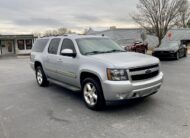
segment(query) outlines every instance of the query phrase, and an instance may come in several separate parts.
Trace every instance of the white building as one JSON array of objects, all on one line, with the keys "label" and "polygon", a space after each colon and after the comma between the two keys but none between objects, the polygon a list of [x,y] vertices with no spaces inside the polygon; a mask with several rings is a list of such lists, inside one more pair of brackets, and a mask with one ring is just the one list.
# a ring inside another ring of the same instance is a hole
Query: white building
[{"label": "white building", "polygon": [[190,44],[190,30],[189,28],[185,28],[183,29],[172,29],[168,31],[166,35],[162,41],[162,43],[164,43],[170,41],[182,41],[180,42],[186,45]]},{"label": "white building", "polygon": [[32,35],[0,35],[0,55],[12,55],[16,54],[17,55],[30,54],[32,46],[35,40],[35,37]]},{"label": "white building", "polygon": [[[109,37],[115,41],[119,44],[121,45],[125,45],[129,43],[133,43],[135,41],[143,41],[141,37],[142,33],[146,32],[145,31],[144,29],[138,28],[134,29],[118,28],[110,28],[109,30],[101,31],[94,31],[91,29],[86,33],[89,35],[104,35]],[[149,47],[156,47],[158,44],[158,38],[155,36],[151,35],[147,35],[147,39],[145,40],[149,45]]]}]

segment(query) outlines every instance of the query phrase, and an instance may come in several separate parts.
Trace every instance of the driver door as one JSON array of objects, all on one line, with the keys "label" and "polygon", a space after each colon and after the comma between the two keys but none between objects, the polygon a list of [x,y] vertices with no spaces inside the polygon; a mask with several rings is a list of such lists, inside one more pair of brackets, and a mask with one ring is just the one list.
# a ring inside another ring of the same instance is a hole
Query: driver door
[{"label": "driver door", "polygon": [[58,54],[57,72],[59,75],[58,79],[62,82],[67,84],[75,86],[77,83],[77,72],[79,67],[78,60],[79,60],[77,56],[75,57],[61,55],[61,51],[65,49],[69,49],[73,51],[75,54],[76,52],[76,51],[73,41],[67,38],[65,38],[62,43],[60,50]]}]

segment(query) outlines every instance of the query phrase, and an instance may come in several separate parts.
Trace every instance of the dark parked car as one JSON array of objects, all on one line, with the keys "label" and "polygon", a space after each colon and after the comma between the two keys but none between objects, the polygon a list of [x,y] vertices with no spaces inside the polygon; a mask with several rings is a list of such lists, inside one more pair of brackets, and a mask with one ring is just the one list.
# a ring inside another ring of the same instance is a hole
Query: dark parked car
[{"label": "dark parked car", "polygon": [[135,52],[146,54],[146,53],[148,49],[148,44],[145,44],[141,42],[136,42],[131,45],[126,46],[125,49],[126,51],[130,51]]},{"label": "dark parked car", "polygon": [[173,58],[178,60],[178,59],[182,57],[186,57],[187,55],[187,46],[180,43],[181,42],[174,41],[170,41],[172,42],[169,42],[162,44],[161,45],[159,48],[155,48],[152,54],[152,55],[161,59],[162,58]]}]

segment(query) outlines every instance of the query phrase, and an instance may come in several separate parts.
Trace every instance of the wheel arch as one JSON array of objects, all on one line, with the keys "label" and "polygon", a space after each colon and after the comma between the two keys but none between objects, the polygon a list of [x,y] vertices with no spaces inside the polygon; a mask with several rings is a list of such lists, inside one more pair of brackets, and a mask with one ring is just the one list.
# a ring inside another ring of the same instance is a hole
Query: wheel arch
[{"label": "wheel arch", "polygon": [[83,71],[82,73],[81,71],[80,77],[81,89],[83,87],[82,84],[83,86],[82,82],[86,79],[84,78],[94,78],[98,81],[101,91],[101,95],[100,93],[101,97],[101,98],[104,102],[103,103],[105,104],[105,97],[104,92],[102,86],[101,80],[100,76],[95,73],[87,71]]},{"label": "wheel arch", "polygon": [[43,68],[43,67],[40,61],[35,61],[34,64],[34,69],[36,70],[37,67],[40,66]]},{"label": "wheel arch", "polygon": [[80,74],[80,83],[82,87],[82,83],[84,79],[89,77],[96,78],[99,82],[102,88],[101,80],[100,76],[96,73],[94,72],[86,71],[82,71]]}]

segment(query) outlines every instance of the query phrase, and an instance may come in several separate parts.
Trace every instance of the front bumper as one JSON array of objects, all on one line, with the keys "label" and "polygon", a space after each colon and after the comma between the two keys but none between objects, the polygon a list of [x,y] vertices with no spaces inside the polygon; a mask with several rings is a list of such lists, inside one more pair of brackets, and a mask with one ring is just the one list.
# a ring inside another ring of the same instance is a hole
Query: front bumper
[{"label": "front bumper", "polygon": [[34,64],[35,63],[30,61],[30,66],[34,71],[35,69]]},{"label": "front bumper", "polygon": [[130,82],[131,81],[117,81],[119,82],[111,81],[106,81],[102,83],[103,93],[104,91],[104,97],[106,101],[116,101],[129,99],[133,99],[142,97],[146,97],[147,96],[156,93],[160,88],[162,84],[163,80],[163,73],[161,72],[160,71],[159,75],[153,78],[147,80]]},{"label": "front bumper", "polygon": [[158,58],[175,58],[176,57],[176,53],[153,53],[152,55]]}]

